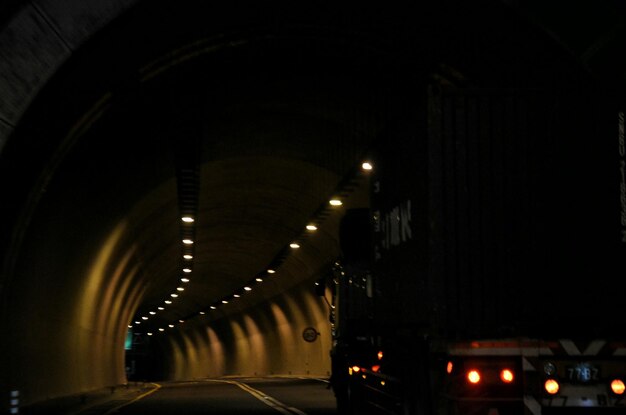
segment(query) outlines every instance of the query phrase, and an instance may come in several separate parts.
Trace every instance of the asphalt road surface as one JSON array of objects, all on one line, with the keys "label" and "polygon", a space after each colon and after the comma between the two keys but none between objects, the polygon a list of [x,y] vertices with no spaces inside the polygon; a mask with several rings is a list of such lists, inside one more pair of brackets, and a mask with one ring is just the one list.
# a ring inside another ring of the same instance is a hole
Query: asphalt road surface
[{"label": "asphalt road surface", "polygon": [[243,378],[211,379],[189,382],[163,383],[153,390],[131,401],[108,411],[105,415],[139,415],[146,414],[205,415],[209,414],[230,415],[240,414],[303,415],[336,415],[336,403],[332,390],[327,388],[328,384],[325,380],[307,378],[271,377],[269,378]]}]

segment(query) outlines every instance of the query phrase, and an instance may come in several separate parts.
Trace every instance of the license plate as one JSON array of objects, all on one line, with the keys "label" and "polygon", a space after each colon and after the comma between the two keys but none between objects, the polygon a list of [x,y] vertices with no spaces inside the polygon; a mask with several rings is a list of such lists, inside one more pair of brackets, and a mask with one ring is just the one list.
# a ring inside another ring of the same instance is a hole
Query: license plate
[{"label": "license plate", "polygon": [[568,366],[566,369],[567,378],[572,382],[579,383],[587,383],[597,381],[599,377],[600,372],[598,368],[588,363],[579,363],[572,366]]}]

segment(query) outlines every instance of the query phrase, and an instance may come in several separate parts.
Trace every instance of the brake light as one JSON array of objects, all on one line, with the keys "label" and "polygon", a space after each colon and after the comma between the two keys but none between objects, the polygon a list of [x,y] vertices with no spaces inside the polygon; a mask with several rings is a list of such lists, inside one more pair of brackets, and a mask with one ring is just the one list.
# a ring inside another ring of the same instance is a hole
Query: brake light
[{"label": "brake light", "polygon": [[513,371],[512,371],[509,369],[502,369],[500,373],[500,379],[505,383],[509,383],[513,382],[514,378],[514,376]]},{"label": "brake light", "polygon": [[623,381],[619,379],[614,379],[611,383],[611,389],[615,394],[620,395],[624,394],[625,390],[625,385]]},{"label": "brake light", "polygon": [[547,379],[544,384],[544,388],[547,393],[553,395],[559,392],[559,383],[554,379]]},{"label": "brake light", "polygon": [[475,384],[476,384],[479,382],[480,382],[481,377],[479,372],[476,370],[470,370],[467,374],[467,379],[470,383]]}]

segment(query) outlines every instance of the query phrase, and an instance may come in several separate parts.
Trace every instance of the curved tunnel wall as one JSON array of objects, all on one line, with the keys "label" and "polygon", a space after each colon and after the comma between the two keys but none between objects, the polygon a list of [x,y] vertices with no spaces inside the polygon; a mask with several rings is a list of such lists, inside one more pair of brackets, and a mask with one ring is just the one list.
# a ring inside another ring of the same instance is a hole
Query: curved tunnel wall
[{"label": "curved tunnel wall", "polygon": [[[296,287],[286,294],[230,318],[195,325],[191,328],[184,328],[162,340],[166,343],[164,349],[168,351],[166,367],[166,378],[176,380],[224,376],[291,375],[327,376],[330,372],[330,358],[331,338],[328,306],[322,298],[315,295],[312,281]],[[319,334],[314,341],[306,341],[303,336],[303,331],[311,326]]]},{"label": "curved tunnel wall", "polygon": [[[148,259],[142,256],[132,218],[133,207],[89,204],[101,217],[83,217],[84,223],[60,219],[83,211],[84,205],[79,201],[74,204],[61,203],[76,197],[69,185],[63,192],[55,193],[53,188],[43,189],[58,200],[43,198],[20,252],[14,275],[1,275],[2,331],[8,334],[0,346],[0,396],[8,396],[8,390],[21,390],[24,403],[70,394],[124,382],[124,341],[127,325],[144,293]],[[329,369],[330,330],[325,302],[311,293],[309,285],[303,284],[287,294],[231,318],[191,327],[176,333],[167,348],[170,352],[167,358],[168,377],[172,379],[226,375],[299,374],[326,375]],[[8,148],[23,115],[49,79],[91,35],[135,1],[98,2],[73,1],[62,7],[54,7],[52,1],[29,1],[26,8],[10,22],[0,37],[0,90],[6,98],[0,101],[0,151]],[[314,343],[303,342],[302,330],[308,326],[315,327],[321,334]],[[177,247],[163,243],[163,251],[177,253]],[[449,42],[457,42],[457,38],[450,35]],[[403,68],[408,72],[416,68]]]}]

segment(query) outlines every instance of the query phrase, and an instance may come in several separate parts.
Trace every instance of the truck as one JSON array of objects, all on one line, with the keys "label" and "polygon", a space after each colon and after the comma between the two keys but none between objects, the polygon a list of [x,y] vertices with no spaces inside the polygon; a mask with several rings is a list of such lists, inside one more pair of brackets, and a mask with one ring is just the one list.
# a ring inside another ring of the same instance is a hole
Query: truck
[{"label": "truck", "polygon": [[341,253],[327,282],[332,294],[331,320],[333,336],[331,381],[340,414],[524,415],[626,413],[626,335],[623,286],[626,252],[626,203],[624,111],[610,95],[592,85],[572,88],[544,87],[496,88],[461,85],[430,79],[414,89],[412,104],[398,107],[398,115],[365,155],[372,170],[360,173],[370,196],[368,206],[346,210],[339,228]]}]

